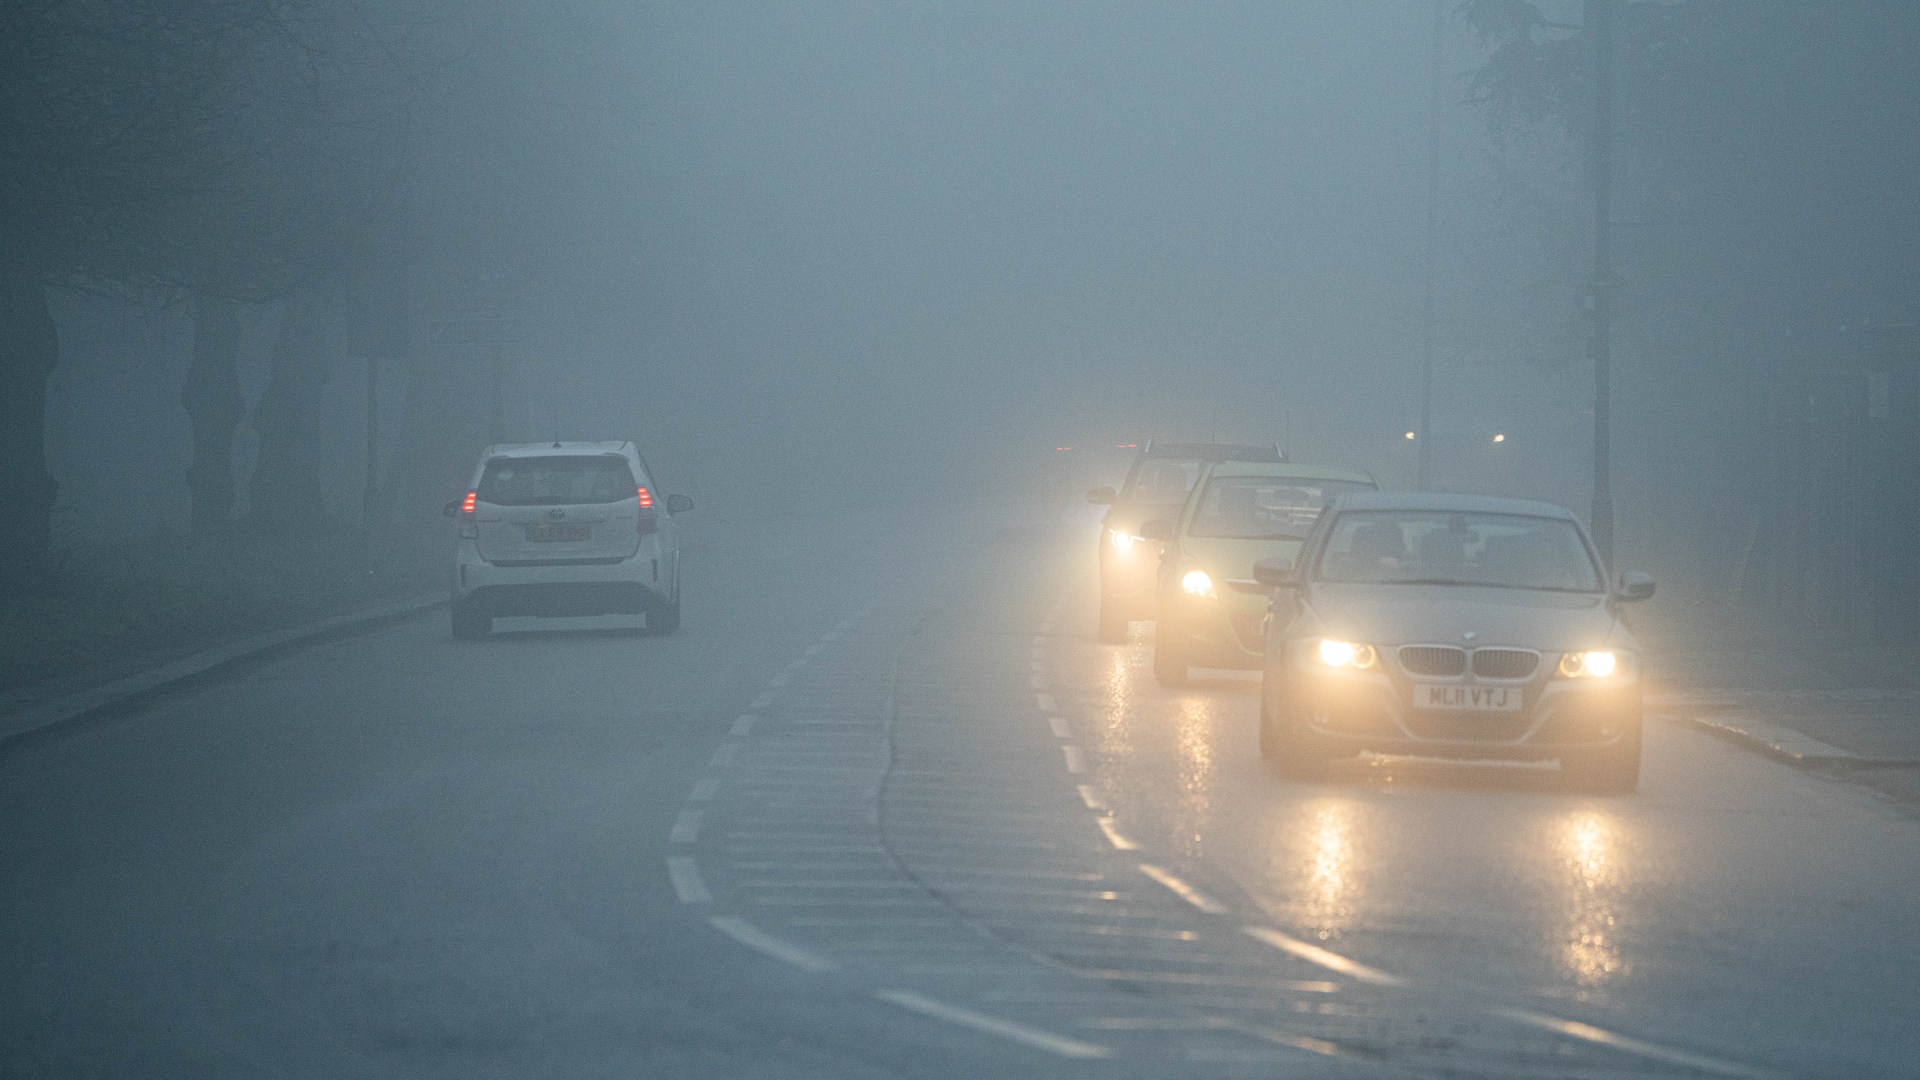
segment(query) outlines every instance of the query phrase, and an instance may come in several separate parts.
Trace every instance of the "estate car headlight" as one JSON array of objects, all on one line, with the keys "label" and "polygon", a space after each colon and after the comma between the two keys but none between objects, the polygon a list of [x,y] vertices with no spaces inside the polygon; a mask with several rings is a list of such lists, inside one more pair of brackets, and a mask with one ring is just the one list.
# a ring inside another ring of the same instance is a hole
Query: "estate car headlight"
[{"label": "estate car headlight", "polygon": [[1116,530],[1111,530],[1109,534],[1112,545],[1116,551],[1124,554],[1129,552],[1139,539],[1132,535]]},{"label": "estate car headlight", "polygon": [[1590,650],[1564,653],[1556,670],[1559,676],[1567,678],[1605,678],[1615,675],[1620,669],[1620,657],[1612,650]]},{"label": "estate car headlight", "polygon": [[1374,666],[1377,661],[1376,650],[1369,644],[1348,642],[1334,639],[1321,639],[1317,646],[1317,656],[1320,662],[1329,667],[1361,670]]},{"label": "estate car headlight", "polygon": [[1217,595],[1212,578],[1203,570],[1197,568],[1186,571],[1180,582],[1182,591],[1191,596],[1216,599]]}]

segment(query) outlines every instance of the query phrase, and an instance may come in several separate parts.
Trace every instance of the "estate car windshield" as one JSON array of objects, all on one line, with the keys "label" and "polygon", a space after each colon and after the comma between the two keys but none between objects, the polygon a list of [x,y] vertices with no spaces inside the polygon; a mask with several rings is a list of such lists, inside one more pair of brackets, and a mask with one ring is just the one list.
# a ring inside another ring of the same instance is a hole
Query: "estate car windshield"
[{"label": "estate car windshield", "polygon": [[636,498],[636,482],[625,458],[618,455],[498,457],[488,462],[477,490],[479,501],[507,506],[602,504]]},{"label": "estate car windshield", "polygon": [[1201,538],[1265,539],[1303,539],[1328,500],[1338,492],[1357,489],[1372,490],[1372,485],[1357,481],[1303,477],[1229,476],[1212,478],[1203,491],[1188,530],[1190,536]]},{"label": "estate car windshield", "polygon": [[1198,460],[1166,458],[1150,458],[1142,461],[1129,479],[1118,500],[1122,503],[1155,506],[1176,506],[1184,503],[1199,473],[1201,464]]},{"label": "estate car windshield", "polygon": [[1603,579],[1575,524],[1565,520],[1521,515],[1435,511],[1385,510],[1341,512],[1319,554],[1315,578],[1324,582],[1459,585],[1577,592],[1600,592]]}]

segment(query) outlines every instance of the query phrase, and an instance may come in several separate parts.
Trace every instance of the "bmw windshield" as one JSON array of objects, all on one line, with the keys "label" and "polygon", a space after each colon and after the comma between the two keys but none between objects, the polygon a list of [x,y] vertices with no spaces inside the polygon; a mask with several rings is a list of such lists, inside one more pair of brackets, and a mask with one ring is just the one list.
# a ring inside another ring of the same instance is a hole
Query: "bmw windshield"
[{"label": "bmw windshield", "polygon": [[1502,514],[1393,510],[1344,512],[1338,517],[1319,553],[1313,578],[1330,583],[1412,584],[1471,586],[1575,592],[1599,592],[1604,579],[1586,542],[1573,522],[1553,518]]}]

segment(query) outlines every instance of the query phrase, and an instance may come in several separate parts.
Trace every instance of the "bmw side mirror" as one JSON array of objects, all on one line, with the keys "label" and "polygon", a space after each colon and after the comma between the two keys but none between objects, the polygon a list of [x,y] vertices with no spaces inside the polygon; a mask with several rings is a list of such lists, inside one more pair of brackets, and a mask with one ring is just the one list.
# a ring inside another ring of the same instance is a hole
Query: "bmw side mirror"
[{"label": "bmw side mirror", "polygon": [[1144,539],[1152,541],[1166,541],[1172,539],[1173,533],[1173,525],[1170,520],[1162,518],[1149,521],[1140,526],[1139,535]]},{"label": "bmw side mirror", "polygon": [[1655,581],[1650,575],[1640,572],[1622,572],[1614,595],[1622,602],[1638,602],[1652,598],[1655,593]]},{"label": "bmw side mirror", "polygon": [[1092,488],[1087,494],[1087,502],[1098,505],[1109,505],[1117,500],[1117,492],[1110,486]]},{"label": "bmw side mirror", "polygon": [[690,497],[683,494],[669,494],[666,498],[666,510],[671,515],[687,512],[694,508],[694,504]]},{"label": "bmw side mirror", "polygon": [[1256,561],[1252,570],[1254,580],[1270,589],[1288,588],[1296,586],[1299,582],[1299,576],[1291,559],[1283,558],[1267,558]]}]

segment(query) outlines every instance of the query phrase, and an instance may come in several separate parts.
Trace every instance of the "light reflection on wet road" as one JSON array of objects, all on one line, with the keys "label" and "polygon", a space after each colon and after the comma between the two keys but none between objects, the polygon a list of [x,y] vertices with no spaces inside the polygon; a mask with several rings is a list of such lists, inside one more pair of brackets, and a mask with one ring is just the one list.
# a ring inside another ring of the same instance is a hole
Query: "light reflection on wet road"
[{"label": "light reflection on wet road", "polygon": [[[1920,1015],[1909,967],[1920,955],[1920,923],[1908,898],[1920,880],[1920,824],[1869,794],[1760,761],[1657,718],[1649,720],[1647,771],[1639,794],[1604,798],[1567,790],[1554,767],[1369,758],[1337,765],[1330,783],[1302,784],[1282,780],[1263,767],[1255,743],[1258,676],[1198,669],[1190,686],[1164,689],[1151,676],[1152,624],[1136,623],[1126,646],[1077,645],[1060,678],[1100,689],[1099,793],[1119,828],[1150,853],[1178,853],[1188,876],[1236,905],[1248,904],[1285,932],[1427,986],[1559,1006],[1677,1046],[1711,1047],[1733,1058],[1800,1068],[1845,1057],[1866,1074],[1920,1068],[1920,1035],[1899,1014]],[[1091,610],[1090,584],[1072,602]]]},{"label": "light reflection on wet road", "polygon": [[[147,1075],[253,1076],[264,1061],[301,1075],[638,1075],[827,1077],[1172,1076],[1911,1076],[1920,1057],[1919,821],[1862,790],[1801,774],[1662,720],[1650,724],[1642,791],[1626,798],[1569,793],[1553,768],[1358,759],[1317,785],[1282,781],[1258,757],[1255,675],[1207,671],[1176,691],[1154,681],[1148,623],[1121,646],[1094,641],[1090,554],[1078,533],[953,551],[936,547],[956,531],[907,513],[874,515],[852,531],[811,520],[736,538],[696,621],[670,640],[597,632],[519,633],[461,648],[424,620],[316,648],[4,761],[1,913],[23,958],[0,975],[0,1075],[72,1075],[113,1054]],[[928,580],[930,550],[952,579]],[[820,596],[846,600],[822,620]]]}]

